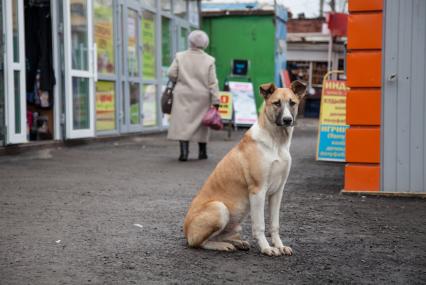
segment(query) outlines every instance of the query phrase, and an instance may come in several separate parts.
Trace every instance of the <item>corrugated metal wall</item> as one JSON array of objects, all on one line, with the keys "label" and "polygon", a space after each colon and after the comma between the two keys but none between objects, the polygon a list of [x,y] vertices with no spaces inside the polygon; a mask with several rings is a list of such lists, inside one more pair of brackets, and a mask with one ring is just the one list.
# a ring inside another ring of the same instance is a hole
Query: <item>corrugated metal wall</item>
[{"label": "corrugated metal wall", "polygon": [[383,77],[382,118],[381,190],[387,192],[426,192],[426,113],[426,0],[385,0],[384,15],[384,57],[383,61],[384,67]]}]

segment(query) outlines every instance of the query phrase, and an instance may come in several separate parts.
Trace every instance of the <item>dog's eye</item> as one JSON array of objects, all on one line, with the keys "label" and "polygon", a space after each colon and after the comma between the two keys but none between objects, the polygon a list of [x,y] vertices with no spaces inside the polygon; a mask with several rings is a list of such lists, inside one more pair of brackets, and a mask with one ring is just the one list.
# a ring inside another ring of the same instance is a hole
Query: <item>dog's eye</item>
[{"label": "dog's eye", "polygon": [[278,107],[281,107],[281,101],[277,101],[273,102],[274,105]]},{"label": "dog's eye", "polygon": [[289,100],[289,105],[293,107],[296,103],[297,102],[292,101],[294,100]]}]

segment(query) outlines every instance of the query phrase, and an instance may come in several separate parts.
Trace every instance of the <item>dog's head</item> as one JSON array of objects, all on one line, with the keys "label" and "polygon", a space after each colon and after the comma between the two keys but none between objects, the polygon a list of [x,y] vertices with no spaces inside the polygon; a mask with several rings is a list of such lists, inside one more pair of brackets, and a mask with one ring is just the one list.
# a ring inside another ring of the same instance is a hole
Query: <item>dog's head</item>
[{"label": "dog's head", "polygon": [[298,110],[298,106],[306,92],[306,85],[300,81],[297,80],[292,82],[290,88],[276,88],[273,83],[268,83],[260,85],[260,94],[264,97],[265,103],[265,107],[264,111],[267,118],[270,122],[278,126],[287,127],[293,126],[295,122]]}]

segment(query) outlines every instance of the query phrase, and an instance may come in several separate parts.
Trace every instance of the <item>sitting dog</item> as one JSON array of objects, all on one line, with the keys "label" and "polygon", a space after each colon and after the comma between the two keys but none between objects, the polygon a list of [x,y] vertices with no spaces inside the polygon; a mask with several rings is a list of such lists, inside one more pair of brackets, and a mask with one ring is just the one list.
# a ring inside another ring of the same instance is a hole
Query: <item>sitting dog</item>
[{"label": "sitting dog", "polygon": [[[224,251],[232,251],[238,249],[249,250],[249,243],[240,239],[241,223],[250,210],[252,226],[252,233],[262,253],[271,256],[292,255],[292,248],[283,245],[279,235],[279,220],[280,206],[284,188],[291,166],[290,146],[299,103],[305,94],[307,88],[301,81],[293,81],[290,88],[276,88],[273,83],[264,84],[260,86],[260,92],[264,98],[264,105],[258,120],[246,133],[238,145],[233,148],[218,164],[201,189],[193,200],[184,222],[184,234],[190,247],[200,247],[206,249]],[[272,248],[265,237],[264,207],[266,199],[269,199]]]}]

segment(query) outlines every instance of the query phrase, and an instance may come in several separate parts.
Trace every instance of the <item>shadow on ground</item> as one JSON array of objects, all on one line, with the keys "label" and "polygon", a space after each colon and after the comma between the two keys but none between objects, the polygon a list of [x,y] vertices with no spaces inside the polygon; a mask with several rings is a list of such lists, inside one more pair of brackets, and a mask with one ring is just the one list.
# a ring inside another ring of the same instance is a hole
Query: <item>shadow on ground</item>
[{"label": "shadow on ground", "polygon": [[[426,283],[426,200],[353,196],[340,195],[343,182],[343,164],[315,162],[316,121],[303,120],[296,131],[292,146],[293,165],[283,201],[281,216],[281,234],[285,243],[293,247],[295,255],[291,257],[268,257],[260,255],[254,246],[249,252],[221,253],[186,248],[181,225],[186,210],[192,198],[216,164],[232,146],[238,142],[243,132],[234,133],[232,140],[226,140],[226,132],[216,132],[209,146],[210,159],[206,161],[191,160],[185,164],[177,162],[177,144],[165,140],[165,135],[142,136],[118,141],[55,149],[16,156],[0,156],[0,284],[142,284],[159,283],[212,284],[235,283],[258,284],[311,283]],[[250,225],[247,221],[244,226],[244,235],[250,240]],[[192,145],[190,157],[196,157],[196,147]]]}]

